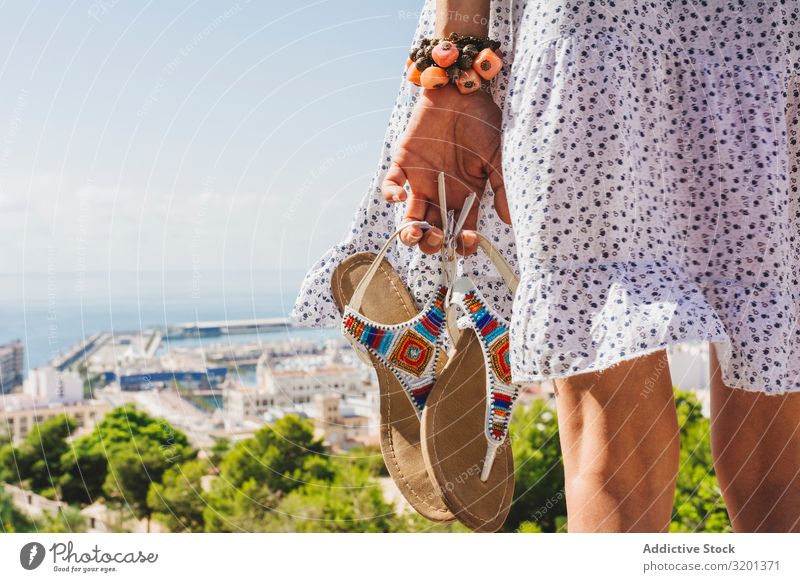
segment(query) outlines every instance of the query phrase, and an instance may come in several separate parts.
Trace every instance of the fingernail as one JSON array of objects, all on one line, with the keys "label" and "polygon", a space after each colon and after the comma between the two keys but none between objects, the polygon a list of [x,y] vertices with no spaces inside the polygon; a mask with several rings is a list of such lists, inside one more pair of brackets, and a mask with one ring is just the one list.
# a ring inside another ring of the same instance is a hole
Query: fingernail
[{"label": "fingernail", "polygon": [[392,198],[394,202],[400,202],[402,201],[399,194],[394,194]]},{"label": "fingernail", "polygon": [[413,242],[417,242],[422,236],[421,230],[416,227],[414,227],[409,231],[408,238],[408,239],[412,241]]}]

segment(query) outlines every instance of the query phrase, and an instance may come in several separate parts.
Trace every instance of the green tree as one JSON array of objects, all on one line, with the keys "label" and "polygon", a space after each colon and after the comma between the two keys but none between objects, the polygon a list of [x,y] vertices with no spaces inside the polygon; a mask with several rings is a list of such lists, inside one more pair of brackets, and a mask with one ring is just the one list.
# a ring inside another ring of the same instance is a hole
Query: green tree
[{"label": "green tree", "polygon": [[203,511],[207,531],[261,531],[269,519],[265,512],[272,510],[283,496],[311,481],[330,481],[334,476],[329,457],[321,441],[314,437],[311,423],[289,414],[271,426],[266,426],[256,432],[253,437],[240,441],[226,454],[219,467],[219,478],[215,480],[208,498],[209,503]]},{"label": "green tree", "polygon": [[76,440],[74,444],[61,458],[63,468],[59,483],[64,500],[73,503],[90,503],[102,495],[119,505],[126,505],[139,517],[149,517],[146,499],[150,483],[159,480],[167,468],[175,464],[194,458],[196,452],[190,447],[186,435],[164,420],[155,418],[131,405],[126,405],[110,411],[89,435]]},{"label": "green tree", "polygon": [[203,513],[206,504],[204,500],[201,479],[208,474],[209,466],[208,462],[201,460],[193,460],[167,469],[162,478],[162,483],[152,483],[148,492],[147,501],[155,519],[166,526],[171,532],[204,532],[205,524]]},{"label": "green tree", "polygon": [[257,532],[266,531],[271,520],[270,512],[276,507],[280,499],[280,494],[273,492],[265,485],[254,479],[249,479],[234,487],[225,481],[225,477],[218,477],[214,482],[208,496],[208,502],[203,511],[203,517],[206,532]]},{"label": "green tree", "polygon": [[210,451],[209,459],[211,464],[215,467],[219,465],[226,453],[230,450],[231,446],[230,440],[224,437],[215,438],[215,439]]},{"label": "green tree", "polygon": [[0,454],[0,462],[4,479],[9,482],[18,482],[36,492],[51,498],[55,497],[55,489],[58,478],[62,471],[61,457],[69,448],[68,439],[77,426],[75,420],[66,415],[58,415],[41,423],[37,423],[21,444],[17,447],[5,446]]},{"label": "green tree", "polygon": [[558,518],[566,516],[566,505],[564,475],[556,412],[542,400],[534,400],[529,407],[516,409],[511,426],[512,447],[515,464],[515,497],[507,520],[502,531],[517,531],[526,521],[525,531],[533,531],[533,523],[545,532],[556,532],[560,522]]},{"label": "green tree", "polygon": [[29,532],[33,530],[33,525],[28,518],[17,509],[10,495],[0,486],[0,532],[7,533],[18,533]]},{"label": "green tree", "polygon": [[157,443],[140,440],[135,447],[133,442],[115,449],[109,461],[109,468],[104,485],[104,490],[111,504],[129,509],[137,519],[146,519],[148,532],[152,510],[147,501],[151,484],[160,482],[167,469],[174,465],[173,461]]},{"label": "green tree", "polygon": [[105,451],[88,437],[84,437],[75,440],[72,446],[61,458],[62,473],[59,478],[61,497],[66,503],[83,505],[92,503],[103,494],[103,487],[106,477],[108,464]]},{"label": "green tree", "polygon": [[671,532],[731,532],[731,526],[714,470],[709,440],[710,430],[710,421],[702,415],[701,406],[694,394],[676,389],[675,393],[681,441],[680,461],[672,520],[670,526]]},{"label": "green tree", "polygon": [[13,445],[7,443],[0,446],[0,482],[12,483],[19,481],[19,474],[16,463],[15,452]]},{"label": "green tree", "polygon": [[348,460],[367,470],[372,477],[388,477],[389,475],[379,446],[375,445],[355,447],[348,451]]},{"label": "green tree", "polygon": [[372,478],[368,469],[348,464],[336,463],[333,480],[314,480],[292,491],[281,500],[272,514],[272,518],[265,523],[263,531],[286,532],[389,532],[406,531],[407,524],[401,519],[396,519],[394,507],[385,501],[379,484]]},{"label": "green tree", "polygon": [[42,517],[35,519],[35,530],[40,533],[82,533],[86,531],[86,521],[77,508],[70,506],[65,506],[56,512],[45,512]]}]

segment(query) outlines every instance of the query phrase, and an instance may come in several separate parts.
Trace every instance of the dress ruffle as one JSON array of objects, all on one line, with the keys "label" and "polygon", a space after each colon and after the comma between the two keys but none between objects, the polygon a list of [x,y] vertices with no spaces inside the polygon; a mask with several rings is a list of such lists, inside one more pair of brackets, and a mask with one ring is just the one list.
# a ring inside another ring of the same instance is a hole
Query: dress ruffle
[{"label": "dress ruffle", "polygon": [[[717,342],[723,380],[727,386],[752,391],[778,394],[800,390],[800,367],[793,355],[798,353],[797,334],[788,333],[799,325],[796,319],[785,320],[784,313],[794,314],[791,295],[757,287],[713,283],[702,289],[678,267],[658,264],[613,263],[577,268],[552,270],[524,278],[515,299],[515,309],[530,315],[514,318],[511,330],[511,351],[515,382],[539,382],[603,369],[678,343],[701,341]],[[773,312],[775,316],[766,326],[755,313]],[[751,344],[750,355],[759,356],[751,361],[737,346]],[[726,330],[737,330],[732,337]]]},{"label": "dress ruffle", "polygon": [[525,313],[527,317],[514,317],[511,330],[512,360],[515,381],[522,382],[549,380],[579,373],[601,370],[625,360],[686,341],[728,341],[723,325],[701,291],[679,268],[655,263],[619,262],[561,269],[551,269],[524,277],[515,298],[514,314]]}]

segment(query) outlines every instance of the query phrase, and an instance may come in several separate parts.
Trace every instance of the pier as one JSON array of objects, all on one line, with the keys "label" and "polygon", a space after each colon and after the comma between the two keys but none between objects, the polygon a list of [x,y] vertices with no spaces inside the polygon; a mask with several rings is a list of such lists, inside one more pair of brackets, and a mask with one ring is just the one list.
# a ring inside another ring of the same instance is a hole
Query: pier
[{"label": "pier", "polygon": [[219,337],[223,336],[260,333],[271,333],[288,329],[293,327],[288,318],[274,318],[243,320],[229,320],[201,322],[190,322],[168,326],[163,339],[168,340],[194,338]]}]

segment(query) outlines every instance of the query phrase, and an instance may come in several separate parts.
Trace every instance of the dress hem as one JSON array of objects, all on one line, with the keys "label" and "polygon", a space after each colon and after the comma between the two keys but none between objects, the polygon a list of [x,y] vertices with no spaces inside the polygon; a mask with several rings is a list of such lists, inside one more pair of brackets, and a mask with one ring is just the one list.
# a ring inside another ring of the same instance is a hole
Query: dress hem
[{"label": "dress hem", "polygon": [[727,337],[713,336],[704,336],[702,337],[689,337],[676,341],[663,342],[659,345],[641,349],[621,357],[615,358],[608,362],[604,362],[601,367],[595,362],[580,370],[543,375],[529,374],[513,377],[513,382],[518,384],[527,383],[538,383],[559,380],[581,374],[604,371],[631,360],[649,355],[658,351],[663,350],[671,346],[694,342],[705,342],[709,344],[709,350],[712,349],[712,344],[721,344],[725,352],[718,353],[723,383],[729,388],[757,394],[763,394],[769,396],[780,396],[793,393],[800,393],[800,383],[796,383],[793,387],[785,390],[766,391],[758,389],[749,385],[740,384],[730,378],[726,378],[726,359],[730,357],[731,343]]}]

